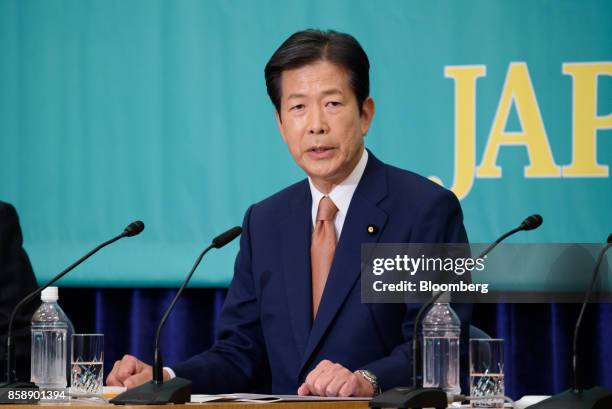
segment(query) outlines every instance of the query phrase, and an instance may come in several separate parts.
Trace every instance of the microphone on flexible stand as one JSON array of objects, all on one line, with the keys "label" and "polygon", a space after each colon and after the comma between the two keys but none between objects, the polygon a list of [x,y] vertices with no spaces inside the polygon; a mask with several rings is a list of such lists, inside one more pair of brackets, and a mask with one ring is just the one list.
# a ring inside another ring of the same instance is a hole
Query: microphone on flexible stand
[{"label": "microphone on flexible stand", "polygon": [[536,229],[543,223],[543,219],[541,215],[537,214],[533,214],[524,219],[519,226],[507,232],[501,236],[495,241],[488,246],[477,258],[482,258],[486,255],[492,250],[500,243],[508,237],[520,231],[527,231]]},{"label": "microphone on flexible stand", "polygon": [[[5,365],[3,369],[4,378],[5,382],[0,384],[0,390],[5,390],[19,388],[37,388],[33,383],[27,382],[21,382],[17,380],[13,351],[14,345],[12,339],[12,329],[17,312],[25,305],[31,301],[46,288],[50,286],[101,249],[122,238],[136,236],[144,230],[144,223],[141,221],[136,221],[131,223],[124,229],[122,233],[109,240],[104,242],[93,249],[45,284],[22,299],[14,308],[10,316],[7,334],[5,358]],[[15,402],[4,398],[5,393],[3,391],[0,395],[0,402],[5,403],[13,403]]]},{"label": "microphone on flexible stand", "polygon": [[122,405],[158,405],[170,403],[183,404],[190,400],[192,381],[178,377],[173,378],[166,382],[163,379],[163,366],[160,345],[159,346],[161,331],[170,313],[192,276],[204,256],[210,249],[215,248],[219,249],[232,241],[242,233],[241,227],[236,226],[221,234],[212,240],[211,244],[201,252],[184,282],[177,292],[162,318],[157,329],[155,343],[153,373],[153,380],[132,389],[125,391],[111,400],[110,403]]},{"label": "microphone on flexible stand", "polygon": [[[413,364],[413,378],[412,387],[397,387],[383,393],[375,397],[370,401],[369,406],[373,408],[417,408],[432,407],[437,409],[446,408],[448,403],[448,398],[446,392],[439,388],[423,388],[418,381],[418,365],[417,358],[419,354],[418,330],[422,316],[426,309],[437,301],[445,292],[441,291],[434,294],[429,301],[423,304],[419,310],[414,321],[412,344]],[[505,233],[487,247],[476,259],[483,258],[494,249],[497,245],[510,236],[520,231],[534,230],[542,224],[543,218],[539,214],[535,214],[528,217],[517,227]],[[457,275],[448,283],[451,284],[457,281],[461,276]]]},{"label": "microphone on flexible stand", "polygon": [[607,237],[607,242],[599,254],[592,275],[591,282],[584,299],[575,327],[573,337],[573,348],[572,361],[573,383],[572,388],[529,407],[531,409],[606,409],[612,407],[612,391],[601,387],[596,386],[588,390],[583,390],[582,370],[577,349],[579,332],[586,308],[589,301],[597,279],[599,270],[606,252],[612,245],[612,233]]}]

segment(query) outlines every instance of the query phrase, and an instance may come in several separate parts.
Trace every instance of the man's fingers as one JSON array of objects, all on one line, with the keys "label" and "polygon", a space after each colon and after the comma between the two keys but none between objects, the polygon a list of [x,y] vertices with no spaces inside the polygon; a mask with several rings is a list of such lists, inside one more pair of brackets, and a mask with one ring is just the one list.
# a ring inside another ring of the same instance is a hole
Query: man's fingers
[{"label": "man's fingers", "polygon": [[326,360],[322,360],[307,376],[305,382],[306,383],[310,385],[314,385],[314,380],[318,378],[320,374],[327,370],[327,369],[333,365],[332,361]]},{"label": "man's fingers", "polygon": [[300,396],[306,396],[310,394],[310,391],[307,384],[305,383],[303,383],[298,389],[297,394]]},{"label": "man's fingers", "polygon": [[139,372],[141,365],[139,360],[134,357],[130,355],[125,355],[120,362],[117,368],[116,376],[120,381],[124,381],[133,375]]},{"label": "man's fingers", "polygon": [[113,366],[113,367],[106,380],[106,384],[109,386],[123,386],[122,382],[116,377],[116,373],[119,365],[120,365],[120,361],[116,361]]},{"label": "man's fingers", "polygon": [[[304,383],[298,390],[298,395],[305,395],[309,394],[321,396],[372,396],[371,389],[371,385],[364,379],[350,371],[340,364],[325,360],[319,363],[308,375]],[[368,383],[365,386],[361,383]]]},{"label": "man's fingers", "polygon": [[123,382],[127,377],[131,376],[131,374],[127,376],[123,376],[119,374],[121,370],[122,366],[122,360],[115,362],[111,371],[108,376],[106,381],[107,385],[114,386],[123,386]]},{"label": "man's fingers", "polygon": [[115,364],[106,378],[106,384],[109,386],[123,386],[123,385],[117,378],[115,374],[117,373],[117,368],[119,365],[119,361],[115,361]]},{"label": "man's fingers", "polygon": [[[142,383],[152,378],[152,371],[150,366],[140,361],[136,358],[130,355],[125,355],[120,361],[116,361],[111,372],[107,378],[107,385],[116,386],[124,386],[128,387],[129,383],[132,387]],[[130,380],[133,376],[138,376],[135,378]]]},{"label": "man's fingers", "polygon": [[338,396],[342,397],[357,396],[356,392],[358,388],[358,380],[357,375],[351,373],[351,375],[338,391]]},{"label": "man's fingers", "polygon": [[143,371],[138,373],[130,377],[124,381],[124,386],[129,389],[140,385],[151,380],[152,378],[152,371],[145,370]]},{"label": "man's fingers", "polygon": [[327,384],[324,391],[324,396],[338,396],[338,392],[342,387],[348,380],[352,374],[350,371],[339,364],[335,364],[326,372],[322,376],[323,382]]},{"label": "man's fingers", "polygon": [[340,364],[335,364],[329,361],[322,361],[320,366],[318,373],[315,373],[316,377],[310,382],[307,381],[310,391],[318,396],[333,396],[334,390],[330,390],[328,395],[328,388],[330,384],[335,378],[344,368]]}]

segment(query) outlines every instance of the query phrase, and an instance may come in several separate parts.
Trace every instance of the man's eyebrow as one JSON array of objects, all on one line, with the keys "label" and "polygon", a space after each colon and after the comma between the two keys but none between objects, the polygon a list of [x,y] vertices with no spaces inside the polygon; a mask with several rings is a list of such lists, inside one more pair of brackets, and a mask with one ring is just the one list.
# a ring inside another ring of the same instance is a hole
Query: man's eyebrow
[{"label": "man's eyebrow", "polygon": [[[335,95],[342,95],[343,93],[340,89],[334,88],[332,89],[326,90],[322,92],[323,97],[324,96]],[[295,93],[288,95],[287,100],[301,98],[303,98],[307,96],[304,94]]]},{"label": "man's eyebrow", "polygon": [[303,94],[299,94],[293,93],[295,94],[290,94],[287,98],[287,100],[299,98],[302,98],[306,96]]},{"label": "man's eyebrow", "polygon": [[343,93],[340,89],[334,88],[332,89],[330,89],[325,91],[324,90],[322,94],[325,96],[334,95],[342,95]]}]

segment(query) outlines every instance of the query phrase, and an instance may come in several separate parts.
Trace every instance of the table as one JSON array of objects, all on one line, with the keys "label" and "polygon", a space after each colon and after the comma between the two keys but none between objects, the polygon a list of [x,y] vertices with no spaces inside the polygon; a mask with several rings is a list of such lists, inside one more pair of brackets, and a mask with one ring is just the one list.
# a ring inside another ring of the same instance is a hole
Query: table
[{"label": "table", "polygon": [[[171,405],[176,409],[263,409],[364,409],[368,408],[368,401],[336,401],[334,402],[287,402],[265,403],[220,402],[200,403],[190,403],[183,405]],[[114,408],[121,409],[152,409],[165,407],[162,405],[155,405],[151,406],[141,405],[127,405],[125,406],[119,405],[72,402],[70,403],[46,403],[38,405],[21,404],[9,405],[0,405],[0,409],[65,409],[69,408],[106,409]]]}]

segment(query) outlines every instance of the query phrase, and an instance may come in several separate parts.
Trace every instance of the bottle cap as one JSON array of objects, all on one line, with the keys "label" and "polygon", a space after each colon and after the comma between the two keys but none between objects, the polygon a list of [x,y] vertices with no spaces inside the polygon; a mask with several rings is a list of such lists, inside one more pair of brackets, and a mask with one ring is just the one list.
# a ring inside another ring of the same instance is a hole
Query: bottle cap
[{"label": "bottle cap", "polygon": [[58,300],[58,287],[48,287],[42,291],[41,295],[41,299],[43,302],[56,301]]}]

